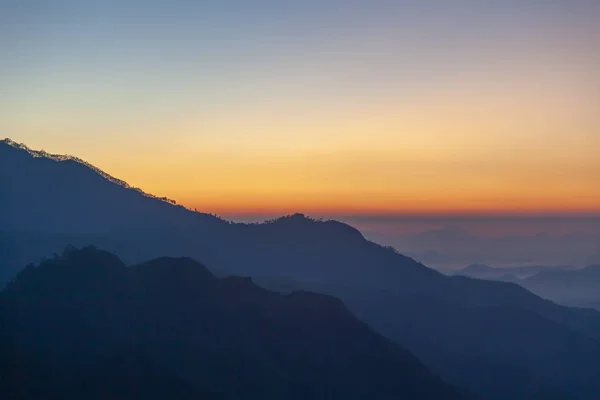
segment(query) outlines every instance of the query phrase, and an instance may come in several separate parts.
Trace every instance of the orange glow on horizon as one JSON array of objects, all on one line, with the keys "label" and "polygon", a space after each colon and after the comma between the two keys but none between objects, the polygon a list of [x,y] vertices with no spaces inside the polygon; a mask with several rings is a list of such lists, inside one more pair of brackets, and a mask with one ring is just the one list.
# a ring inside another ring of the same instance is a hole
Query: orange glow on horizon
[{"label": "orange glow on horizon", "polygon": [[285,215],[299,212],[311,215],[326,215],[413,216],[529,216],[567,215],[572,216],[600,215],[600,197],[589,199],[582,199],[567,205],[563,202],[557,201],[553,203],[548,202],[515,200],[515,201],[479,203],[475,202],[470,203],[458,200],[443,202],[436,200],[397,203],[382,201],[378,203],[362,203],[358,202],[348,205],[348,202],[318,201],[313,203],[306,201],[288,201],[284,203],[275,203],[256,201],[235,202],[227,200],[201,203],[191,202],[182,202],[186,207],[203,212],[208,212],[220,215],[244,215],[248,216],[273,215]]}]

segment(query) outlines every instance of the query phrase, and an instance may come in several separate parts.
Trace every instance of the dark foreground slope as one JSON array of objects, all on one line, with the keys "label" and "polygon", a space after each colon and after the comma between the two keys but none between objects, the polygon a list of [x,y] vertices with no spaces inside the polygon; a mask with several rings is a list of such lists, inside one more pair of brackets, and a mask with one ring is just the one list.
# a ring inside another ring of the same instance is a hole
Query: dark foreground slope
[{"label": "dark foreground slope", "polygon": [[305,291],[282,295],[255,286],[248,278],[216,278],[200,264],[188,258],[161,258],[129,268],[112,254],[89,248],[79,250],[69,249],[61,256],[24,270],[0,295],[1,340],[2,344],[0,398],[36,398],[85,399],[101,398],[184,398],[365,399],[464,399],[462,394],[433,375],[411,354],[375,333],[353,316],[338,299]]}]

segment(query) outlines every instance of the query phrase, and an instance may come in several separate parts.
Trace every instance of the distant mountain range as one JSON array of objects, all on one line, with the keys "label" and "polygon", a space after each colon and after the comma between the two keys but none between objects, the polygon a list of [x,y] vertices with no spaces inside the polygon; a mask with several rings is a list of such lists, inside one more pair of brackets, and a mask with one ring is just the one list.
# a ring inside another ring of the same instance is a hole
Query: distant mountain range
[{"label": "distant mountain range", "polygon": [[551,299],[561,303],[595,308],[600,310],[600,265],[592,265],[585,268],[570,270],[544,270],[521,281],[520,284],[535,293],[543,297]]},{"label": "distant mountain range", "polygon": [[[600,234],[592,232],[587,233],[518,235],[492,236],[476,235],[462,228],[447,227],[416,233],[392,234],[383,234],[375,232],[366,233],[367,237],[379,243],[392,246],[422,262],[441,270],[452,270],[464,265],[475,263],[491,264],[498,267],[514,267],[544,265],[558,265],[565,264],[581,266],[600,263]],[[600,220],[596,218],[596,231],[600,233]]]},{"label": "distant mountain range", "polygon": [[494,267],[482,264],[474,264],[460,270],[454,274],[482,279],[513,282],[544,298],[555,301],[561,304],[600,309],[600,265],[593,265],[583,268],[577,268],[570,266],[529,266],[508,268]]},{"label": "distant mountain range", "polygon": [[340,297],[351,311],[377,331],[411,351],[446,382],[463,387],[485,399],[596,399],[600,389],[600,313],[593,310],[563,307],[542,299],[516,284],[486,281],[458,276],[448,277],[394,250],[366,240],[358,230],[340,222],[314,220],[298,214],[259,224],[232,223],[211,215],[194,212],[131,188],[75,159],[39,156],[23,147],[7,141],[0,142],[0,273],[5,283],[27,264],[61,251],[67,245],[81,246],[91,244],[114,252],[129,265],[161,256],[190,257],[200,260],[217,276],[237,275],[251,276],[263,286],[282,292],[300,288]]},{"label": "distant mountain range", "polygon": [[216,278],[201,264],[186,258],[161,258],[128,268],[114,255],[91,248],[65,250],[63,254],[21,272],[0,295],[0,377],[0,396],[13,399],[55,398],[66,399],[164,399],[168,398],[187,399],[463,399],[471,398],[433,375],[410,353],[375,333],[353,316],[338,299],[303,291],[282,295],[258,287],[247,278]]},{"label": "distant mountain range", "polygon": [[577,268],[568,265],[560,266],[546,266],[542,265],[511,267],[494,267],[484,264],[472,264],[454,273],[460,275],[483,279],[518,281],[535,275],[542,272],[553,271],[565,271],[576,270]]}]

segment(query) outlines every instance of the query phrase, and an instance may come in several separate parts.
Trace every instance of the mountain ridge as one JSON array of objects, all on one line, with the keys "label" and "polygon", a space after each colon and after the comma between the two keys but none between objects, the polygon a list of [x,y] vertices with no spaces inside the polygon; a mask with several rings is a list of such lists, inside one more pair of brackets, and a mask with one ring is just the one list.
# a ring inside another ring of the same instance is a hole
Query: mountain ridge
[{"label": "mountain ridge", "polygon": [[176,201],[165,197],[159,197],[146,192],[139,188],[130,185],[126,182],[111,175],[90,163],[78,157],[65,154],[56,154],[47,152],[43,150],[35,150],[22,143],[17,142],[9,138],[0,139],[0,143],[18,150],[23,151],[35,158],[44,158],[59,162],[71,161],[81,165],[91,170],[107,180],[126,189],[133,190],[144,196],[171,204],[177,205]]},{"label": "mountain ridge", "polygon": [[[189,258],[164,257],[128,267],[112,254],[89,247],[81,249],[68,248],[62,254],[22,271],[0,294],[0,314],[4,322],[0,328],[0,338],[8,358],[0,357],[0,370],[15,379],[6,360],[26,366],[19,380],[0,380],[0,394],[13,394],[34,387],[47,392],[57,386],[62,398],[108,398],[105,385],[117,392],[111,395],[122,398],[123,393],[133,392],[128,398],[139,398],[139,392],[146,393],[145,398],[165,398],[151,392],[157,384],[159,389],[176,379],[191,393],[223,394],[226,399],[251,398],[279,398],[302,399],[343,398],[406,399],[437,398],[463,400],[471,397],[433,375],[408,351],[380,336],[359,320],[337,299],[320,294],[297,292],[284,295],[261,288],[245,278],[216,278],[201,264]],[[128,360],[119,370],[105,369],[106,354],[115,354]],[[166,381],[161,373],[148,382],[143,371],[147,368],[168,372]],[[41,372],[47,375],[55,374],[55,382],[38,382],[35,377]],[[26,362],[33,362],[38,370],[30,372]],[[26,394],[18,398],[35,398]]]},{"label": "mountain ridge", "polygon": [[[536,314],[575,332],[573,341],[584,348],[588,347],[595,352],[588,339],[600,340],[600,313],[593,310],[562,307],[541,298],[516,285],[459,277],[448,277],[390,248],[369,241],[357,230],[343,223],[314,220],[298,214],[259,224],[234,223],[149,198],[110,182],[91,170],[43,158],[34,158],[25,152],[11,158],[10,154],[0,157],[0,185],[4,189],[0,202],[0,274],[11,275],[26,264],[72,244],[79,246],[94,244],[113,250],[129,265],[162,256],[187,257],[200,260],[219,276],[236,275],[294,281],[300,288],[338,297],[357,315],[387,337],[408,348],[418,356],[431,356],[431,351],[423,348],[397,327],[409,323],[412,313],[422,309],[414,300],[420,296],[440,301],[429,301],[431,314],[443,316],[444,304],[455,304],[456,315],[469,315],[468,324],[457,327],[448,319],[439,319],[429,347],[443,343],[428,360],[428,367],[441,373],[448,382],[461,385],[466,380],[468,389],[475,387],[482,398],[531,400],[530,386],[538,387],[536,380],[543,368],[516,372],[495,352],[479,367],[474,367],[460,352],[461,343],[442,340],[443,332],[450,329],[465,337],[485,329],[489,323],[484,314],[468,312],[473,308],[486,307],[492,310],[502,307],[508,313],[505,319],[516,327],[537,324]],[[508,348],[518,362],[523,357],[539,358],[539,354],[562,349],[561,328],[548,323],[554,341],[542,342],[542,351],[533,351],[539,343],[531,338],[531,346],[522,346],[522,342],[506,340],[496,334],[497,347]],[[488,376],[502,369],[511,380],[501,390],[490,381],[482,387],[474,377]],[[413,325],[415,337],[426,337],[431,334],[427,321]],[[577,372],[562,371],[567,375],[564,388],[572,390]],[[578,395],[583,399],[600,387],[592,385]],[[462,366],[458,377],[451,367],[455,362]],[[553,376],[543,376],[542,385],[554,382]],[[525,312],[511,312],[511,307],[522,308]],[[244,282],[235,277],[231,282],[237,284]],[[18,177],[8,171],[19,171]]]}]

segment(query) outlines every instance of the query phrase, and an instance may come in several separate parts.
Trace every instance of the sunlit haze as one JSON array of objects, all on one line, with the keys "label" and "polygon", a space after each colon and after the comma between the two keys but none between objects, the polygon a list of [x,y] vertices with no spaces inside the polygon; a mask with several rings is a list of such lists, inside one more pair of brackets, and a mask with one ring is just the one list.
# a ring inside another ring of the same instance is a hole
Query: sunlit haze
[{"label": "sunlit haze", "polygon": [[117,1],[93,2],[9,2],[0,13],[0,134],[37,149],[73,154],[146,191],[171,198],[191,208],[226,215],[272,215],[300,211],[318,215],[541,214],[592,214],[600,212],[600,82],[597,72],[600,64],[600,1],[553,2],[532,1],[450,2],[440,0],[419,2],[355,1],[159,2],[132,3]]}]

